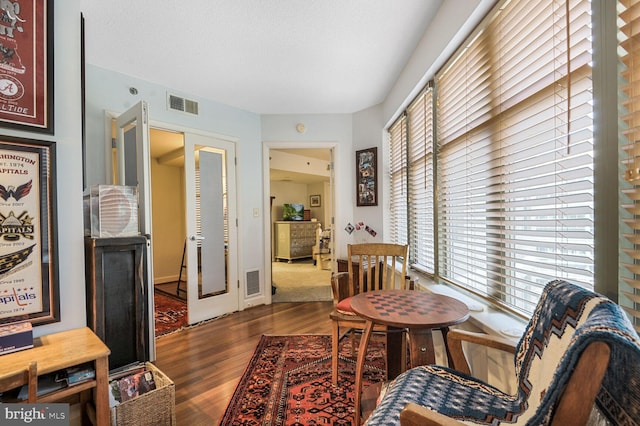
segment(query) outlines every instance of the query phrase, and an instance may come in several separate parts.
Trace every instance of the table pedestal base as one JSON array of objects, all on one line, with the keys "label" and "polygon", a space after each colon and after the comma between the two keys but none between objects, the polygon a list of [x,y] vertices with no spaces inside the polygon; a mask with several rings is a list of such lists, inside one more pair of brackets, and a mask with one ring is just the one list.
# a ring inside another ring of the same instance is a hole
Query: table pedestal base
[{"label": "table pedestal base", "polygon": [[420,365],[435,364],[435,354],[433,342],[432,329],[415,329],[409,329],[408,334],[410,358],[410,366],[413,367]]},{"label": "table pedestal base", "polygon": [[[355,389],[355,424],[359,425],[361,420],[362,380],[364,365],[367,349],[374,326],[385,325],[391,332],[387,334],[387,370],[389,379],[393,379],[408,367],[412,368],[417,366],[435,363],[435,353],[433,345],[432,329],[441,330],[445,338],[445,350],[449,353],[446,342],[448,327],[465,321],[469,315],[468,307],[464,303],[447,296],[411,290],[390,289],[371,291],[355,295],[351,301],[351,307],[355,313],[366,320],[365,326],[359,348],[356,366]],[[407,351],[407,338],[409,350],[409,362],[406,361]],[[408,336],[402,333],[395,330],[407,331]]]}]

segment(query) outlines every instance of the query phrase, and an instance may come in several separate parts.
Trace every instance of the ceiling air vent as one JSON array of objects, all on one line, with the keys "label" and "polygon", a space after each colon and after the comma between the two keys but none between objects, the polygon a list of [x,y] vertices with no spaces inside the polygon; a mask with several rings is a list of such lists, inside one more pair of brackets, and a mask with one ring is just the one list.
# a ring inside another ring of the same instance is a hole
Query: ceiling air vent
[{"label": "ceiling air vent", "polygon": [[188,113],[198,115],[198,102],[193,100],[188,99],[171,94],[168,94],[168,107],[169,109]]}]

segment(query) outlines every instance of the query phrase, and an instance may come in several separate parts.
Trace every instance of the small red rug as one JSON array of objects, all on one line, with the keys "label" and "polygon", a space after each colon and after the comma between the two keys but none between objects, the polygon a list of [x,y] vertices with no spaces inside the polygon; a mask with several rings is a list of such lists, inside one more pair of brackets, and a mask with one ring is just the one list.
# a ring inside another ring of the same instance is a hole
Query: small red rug
[{"label": "small red rug", "polygon": [[187,306],[185,302],[165,295],[155,290],[154,294],[155,312],[155,333],[157,337],[169,334],[177,331],[183,328],[187,325]]},{"label": "small red rug", "polygon": [[[339,374],[338,387],[333,387],[331,380],[331,337],[326,335],[292,335],[288,336],[262,336],[255,352],[237,386],[233,396],[219,425],[306,425],[352,425],[354,420],[355,351],[353,352],[354,358],[350,358],[350,339],[343,339],[340,349]],[[367,355],[364,382],[364,386],[385,380],[385,358],[384,346],[381,340],[374,337],[370,343]]]}]

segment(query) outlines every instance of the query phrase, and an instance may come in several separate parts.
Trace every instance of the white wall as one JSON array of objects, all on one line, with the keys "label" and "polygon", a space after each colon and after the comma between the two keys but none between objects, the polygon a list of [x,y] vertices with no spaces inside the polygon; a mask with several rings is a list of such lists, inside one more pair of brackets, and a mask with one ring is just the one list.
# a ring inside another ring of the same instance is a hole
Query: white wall
[{"label": "white wall", "polygon": [[[376,241],[384,241],[385,222],[389,215],[388,195],[390,190],[385,179],[389,172],[388,140],[385,130],[414,97],[435,74],[453,52],[482,19],[497,0],[471,0],[462,2],[449,0],[444,1],[432,23],[426,31],[416,49],[383,103],[353,114],[353,150],[350,161],[355,168],[355,150],[378,146],[378,207],[354,207],[354,220],[362,221],[371,226],[377,231]],[[354,233],[349,240],[362,241],[372,241],[370,237]],[[355,188],[352,182],[352,199],[355,200]]]},{"label": "white wall", "polygon": [[448,0],[443,3],[402,72],[383,103],[383,118],[387,126],[396,118],[400,110],[405,107],[434,75],[466,37],[475,27],[498,0],[470,0],[460,1]]},{"label": "white wall", "polygon": [[[106,183],[105,138],[105,110],[120,113],[141,100],[147,101],[149,105],[149,115],[151,123],[161,123],[178,126],[197,131],[226,136],[238,140],[236,145],[237,165],[237,181],[239,236],[239,245],[238,276],[240,280],[240,288],[244,288],[244,271],[256,269],[262,270],[264,251],[262,213],[263,197],[263,187],[255,182],[260,179],[262,171],[262,158],[259,115],[227,106],[188,94],[176,93],[199,102],[199,117],[167,110],[166,103],[167,91],[171,89],[118,73],[87,65],[87,170],[89,184]],[[129,93],[129,87],[135,87],[139,93],[134,96]],[[254,208],[258,209],[259,215],[254,218],[253,213]]]},{"label": "white wall", "polygon": [[[331,194],[325,193],[325,182],[320,182],[307,185],[307,189],[308,195],[306,205],[305,203],[306,208],[310,209],[311,218],[316,218],[321,224],[323,229],[327,228],[328,224],[329,216],[325,216],[325,207],[328,199],[327,197]],[[320,207],[310,207],[310,195],[320,195]]]},{"label": "white wall", "polygon": [[[355,232],[350,237],[355,242],[384,242],[384,236],[383,215],[385,203],[388,198],[383,188],[385,178],[388,174],[388,169],[385,168],[383,160],[383,152],[385,148],[382,115],[382,107],[378,105],[359,112],[353,115],[354,134],[354,145],[350,160],[352,171],[352,182],[350,186],[354,203],[353,223],[358,222],[363,222],[375,230],[377,234],[374,238],[362,231]],[[355,151],[375,147],[378,153],[377,164],[378,206],[356,206],[355,170],[356,166]],[[344,226],[338,229],[343,231]]]},{"label": "white wall", "polygon": [[[318,176],[322,176],[328,182],[330,178],[329,162],[318,158],[305,156],[277,150],[270,150],[269,155],[269,165],[271,172],[271,179],[275,170],[287,172],[294,172]],[[323,206],[327,205],[327,193],[325,193],[324,182],[320,181],[315,183],[310,183],[305,185],[306,195],[295,202],[303,204],[305,208],[310,210],[311,217],[316,219],[324,225],[325,217],[331,217],[325,214],[325,210]],[[276,196],[274,203],[275,210],[273,211],[275,220],[281,217],[281,211],[276,210],[286,203],[292,203],[292,201],[287,201],[291,195],[280,190],[280,182],[271,181],[271,196]],[[312,207],[310,204],[310,195],[320,195],[321,207]]]},{"label": "white wall", "polygon": [[307,184],[292,182],[287,182],[273,181],[271,184],[271,191],[270,196],[275,197],[273,200],[273,221],[282,220],[284,204],[303,204],[305,209],[309,209],[308,196],[308,188]]},{"label": "white wall", "polygon": [[[336,143],[334,166],[335,174],[336,224],[338,231],[352,220],[355,203],[353,198],[354,172],[353,167],[354,155],[352,151],[352,114],[283,114],[281,115],[265,115],[261,116],[262,128],[262,139],[265,143],[288,145],[293,148],[305,148],[317,143]],[[336,252],[338,257],[346,256],[345,232],[336,232]],[[305,123],[306,131],[301,134],[296,131],[296,123]]]},{"label": "white wall", "polygon": [[[200,118],[166,111],[166,94],[167,88],[87,64],[86,94],[87,130],[87,151],[86,166],[87,184],[106,183],[105,160],[104,110],[122,112],[142,98],[149,102],[151,119],[237,138],[238,173],[240,280],[244,270],[261,269],[264,257],[263,218],[264,195],[262,186],[256,183],[262,175],[262,141],[289,141],[301,145],[319,141],[336,143],[336,245],[338,256],[346,256],[344,225],[362,216],[370,223],[381,221],[381,206],[356,209],[354,182],[355,149],[382,145],[382,129],[410,96],[431,68],[430,64],[455,43],[450,43],[458,29],[477,6],[484,8],[494,0],[470,0],[463,2],[446,0],[434,22],[443,22],[428,31],[383,105],[354,114],[307,115],[303,114],[273,115],[262,116],[198,98],[190,94],[176,93],[200,101]],[[82,201],[82,170],[80,88],[80,8],[78,0],[50,3],[54,6],[55,98],[55,132],[52,136],[2,129],[4,135],[56,141],[57,154],[58,263],[60,290],[61,322],[34,328],[36,336],[86,325]],[[302,134],[296,133],[295,124],[305,122],[307,130]],[[138,89],[138,96],[129,95],[131,85]],[[253,217],[253,208],[258,208],[260,217]],[[384,194],[380,194],[380,202],[384,203]],[[92,49],[89,39],[86,48]]]}]

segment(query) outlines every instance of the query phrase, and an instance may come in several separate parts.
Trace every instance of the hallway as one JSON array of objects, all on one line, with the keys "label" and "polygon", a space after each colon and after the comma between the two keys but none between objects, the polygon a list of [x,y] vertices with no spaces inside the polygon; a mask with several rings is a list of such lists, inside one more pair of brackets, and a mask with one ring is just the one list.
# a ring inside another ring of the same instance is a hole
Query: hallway
[{"label": "hallway", "polygon": [[331,271],[318,268],[311,259],[301,259],[295,260],[291,263],[277,261],[272,263],[272,283],[276,288],[276,292],[272,298],[272,302],[295,302],[318,301],[332,301],[330,277],[331,279]]}]

